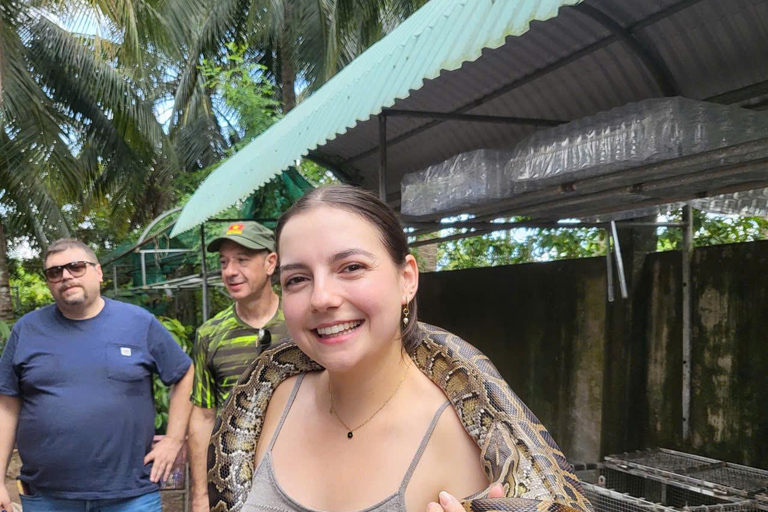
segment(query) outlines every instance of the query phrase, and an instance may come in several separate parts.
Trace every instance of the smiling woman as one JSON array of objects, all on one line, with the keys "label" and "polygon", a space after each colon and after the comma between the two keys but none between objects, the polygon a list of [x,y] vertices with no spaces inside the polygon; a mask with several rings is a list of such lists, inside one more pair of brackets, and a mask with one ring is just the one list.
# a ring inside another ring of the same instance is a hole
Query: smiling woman
[{"label": "smiling woman", "polygon": [[487,359],[453,335],[416,321],[417,265],[395,212],[368,192],[348,186],[331,186],[310,191],[279,219],[276,234],[285,321],[293,342],[265,352],[239,382],[215,430],[209,460],[214,463],[209,471],[211,510],[365,511],[370,512],[459,512],[464,509],[456,498],[514,497],[519,510],[556,505],[586,512],[590,509],[556,444],[518,398],[511,392]]}]

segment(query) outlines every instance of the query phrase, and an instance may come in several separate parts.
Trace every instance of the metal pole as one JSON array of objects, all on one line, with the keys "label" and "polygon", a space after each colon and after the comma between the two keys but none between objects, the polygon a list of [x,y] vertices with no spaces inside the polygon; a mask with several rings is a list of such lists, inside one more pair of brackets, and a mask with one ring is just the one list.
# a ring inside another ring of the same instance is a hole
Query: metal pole
[{"label": "metal pole", "polygon": [[142,252],[140,255],[141,268],[142,280],[142,287],[146,287],[147,286],[146,277],[146,267],[145,256]]},{"label": "metal pole", "polygon": [[691,384],[691,358],[692,354],[691,337],[692,310],[691,267],[693,244],[693,218],[691,206],[687,205],[683,207],[682,219],[684,224],[683,233],[682,260],[682,353],[683,365],[682,400],[682,420],[683,440],[688,441],[690,434],[690,406]]},{"label": "metal pole", "polygon": [[209,316],[208,293],[207,268],[206,261],[206,245],[204,228],[205,224],[200,225],[201,251],[202,256],[201,263],[202,287],[202,318],[203,322],[207,321]]},{"label": "metal pole", "polygon": [[387,166],[387,126],[386,115],[380,113],[378,117],[379,121],[379,149],[380,155],[379,178],[379,199],[386,203],[386,188]]},{"label": "metal pole", "polygon": [[605,228],[606,244],[606,248],[607,290],[607,298],[608,302],[612,303],[615,299],[614,295],[613,272],[612,258],[611,241],[611,235],[609,230]]},{"label": "metal pole", "polygon": [[627,300],[628,296],[628,292],[624,268],[617,228],[615,221],[611,221],[611,226],[617,266],[617,270],[622,298]]}]

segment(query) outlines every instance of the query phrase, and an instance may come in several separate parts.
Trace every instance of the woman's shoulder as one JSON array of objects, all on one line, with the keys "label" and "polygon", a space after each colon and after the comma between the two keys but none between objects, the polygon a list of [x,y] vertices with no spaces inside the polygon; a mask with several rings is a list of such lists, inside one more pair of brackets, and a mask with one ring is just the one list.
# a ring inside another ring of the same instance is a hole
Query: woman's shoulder
[{"label": "woman's shoulder", "polygon": [[[439,416],[422,457],[417,466],[407,490],[406,499],[409,510],[424,510],[428,502],[437,500],[437,492],[445,490],[456,496],[463,497],[472,495],[488,486],[488,481],[483,472],[480,449],[466,431],[456,411],[449,403]],[[440,391],[443,405],[448,398]]]},{"label": "woman's shoulder", "polygon": [[288,402],[293,391],[302,375],[298,375],[289,378],[278,384],[274,391],[267,407],[261,432],[259,439],[257,453],[257,460],[260,461],[266,451],[268,445],[278,427],[284,411],[288,405]]}]

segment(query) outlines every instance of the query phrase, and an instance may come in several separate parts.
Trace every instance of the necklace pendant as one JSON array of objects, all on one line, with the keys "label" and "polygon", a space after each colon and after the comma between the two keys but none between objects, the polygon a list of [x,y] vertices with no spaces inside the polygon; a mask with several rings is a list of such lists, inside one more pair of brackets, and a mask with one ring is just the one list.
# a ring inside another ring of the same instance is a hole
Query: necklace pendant
[{"label": "necklace pendant", "polygon": [[353,438],[353,432],[351,431],[349,431],[347,435],[348,438],[351,439]]}]

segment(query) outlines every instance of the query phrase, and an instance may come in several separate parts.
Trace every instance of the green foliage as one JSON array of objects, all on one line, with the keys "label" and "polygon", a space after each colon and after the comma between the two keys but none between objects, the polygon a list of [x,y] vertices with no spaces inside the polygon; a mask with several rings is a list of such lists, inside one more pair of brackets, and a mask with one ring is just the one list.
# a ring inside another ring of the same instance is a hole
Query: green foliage
[{"label": "green foliage", "polygon": [[605,253],[604,231],[597,229],[520,229],[511,231],[505,231],[453,241],[440,243],[438,247],[438,269],[447,270],[504,265],[540,261],[544,261],[595,256]]},{"label": "green foliage", "polygon": [[13,260],[8,260],[12,263],[10,266],[10,284],[13,291],[18,290],[19,305],[18,303],[16,314],[20,316],[51,303],[53,301],[46,283],[43,277],[39,273],[30,271],[29,269]]},{"label": "green foliage", "polygon": [[[606,239],[603,229],[522,229],[494,233],[453,241],[440,243],[438,247],[438,269],[447,270],[504,265],[529,262],[600,256],[605,254]],[[708,214],[694,209],[694,246],[699,247],[730,243],[749,242],[768,238],[768,219],[757,217],[743,217]],[[657,251],[679,250],[682,242],[682,230],[678,228],[659,228],[658,232]],[[682,216],[680,210],[664,215],[669,221],[680,222]]]},{"label": "green foliage", "polygon": [[339,182],[330,171],[309,160],[303,160],[298,169],[302,176],[315,187],[319,187],[332,184],[338,184]]},{"label": "green foliage", "polygon": [[11,333],[11,325],[4,321],[0,321],[0,355],[5,347],[5,345]]},{"label": "green foliage", "polygon": [[226,44],[227,53],[222,66],[209,59],[204,59],[199,68],[205,79],[205,86],[217,93],[236,119],[229,121],[232,116],[226,116],[230,130],[230,140],[237,141],[233,150],[238,149],[267,129],[278,119],[279,104],[276,99],[273,85],[266,80],[265,67],[245,60],[246,46],[230,42]]},{"label": "green foliage", "polygon": [[[162,383],[155,373],[153,380],[153,390],[156,413],[155,418],[155,429],[158,434],[164,434],[167,429],[168,416],[170,401],[170,389]],[[158,319],[162,325],[166,328],[174,339],[185,352],[190,355],[193,344],[194,327],[182,324],[179,320],[172,318],[160,316]]]},{"label": "green foliage", "polygon": [[[760,217],[744,217],[707,214],[697,210],[693,210],[694,247],[763,240],[768,238],[768,219]],[[678,229],[659,229],[658,246],[658,251],[675,250],[680,250],[682,242],[682,230]],[[680,211],[667,214],[668,221],[678,222],[683,219]]]},{"label": "green foliage", "polygon": [[162,325],[166,328],[177,343],[187,354],[191,353],[193,342],[194,326],[184,325],[178,320],[173,318],[161,316],[158,319]]}]

